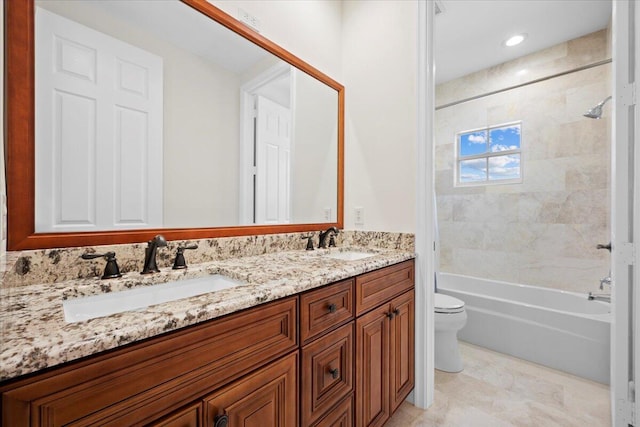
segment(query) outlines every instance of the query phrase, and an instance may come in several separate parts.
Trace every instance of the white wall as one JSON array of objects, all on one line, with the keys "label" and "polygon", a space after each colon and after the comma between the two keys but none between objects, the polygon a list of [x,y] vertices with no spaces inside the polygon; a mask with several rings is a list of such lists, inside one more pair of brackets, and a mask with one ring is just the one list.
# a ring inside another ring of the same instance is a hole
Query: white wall
[{"label": "white wall", "polygon": [[337,92],[302,72],[296,72],[295,107],[295,122],[294,126],[292,174],[294,178],[291,187],[292,217],[296,222],[308,223],[324,222],[324,209],[330,208],[334,222],[336,217],[337,159]]},{"label": "white wall", "polygon": [[[346,110],[345,137],[346,141],[345,192],[345,227],[379,231],[413,232],[415,228],[415,176],[416,107],[417,103],[416,80],[417,2],[403,1],[373,1],[367,2],[347,0],[343,2],[343,73],[346,90]],[[361,227],[354,224],[354,207],[364,207],[364,223]]]}]

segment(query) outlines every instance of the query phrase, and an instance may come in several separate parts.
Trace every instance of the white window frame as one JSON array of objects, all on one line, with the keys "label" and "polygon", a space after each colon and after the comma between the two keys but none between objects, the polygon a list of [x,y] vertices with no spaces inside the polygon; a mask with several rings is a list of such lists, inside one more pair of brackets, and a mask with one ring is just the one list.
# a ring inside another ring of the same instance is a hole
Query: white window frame
[{"label": "white window frame", "polygon": [[[523,122],[521,120],[461,131],[456,133],[454,142],[455,148],[454,181],[454,187],[467,187],[493,185],[512,184],[519,184],[523,182],[523,147],[522,126]],[[518,149],[495,152],[488,151],[484,153],[480,154],[462,157],[460,151],[460,145],[459,141],[460,135],[482,131],[486,131],[488,138],[491,130],[512,126],[519,125],[520,129],[520,146]],[[488,162],[490,158],[510,155],[512,154],[519,154],[520,158],[520,177],[511,179],[490,179],[489,168]],[[486,179],[481,181],[463,182],[460,181],[460,163],[463,161],[474,160],[477,159],[486,159],[487,165],[487,170]]]}]

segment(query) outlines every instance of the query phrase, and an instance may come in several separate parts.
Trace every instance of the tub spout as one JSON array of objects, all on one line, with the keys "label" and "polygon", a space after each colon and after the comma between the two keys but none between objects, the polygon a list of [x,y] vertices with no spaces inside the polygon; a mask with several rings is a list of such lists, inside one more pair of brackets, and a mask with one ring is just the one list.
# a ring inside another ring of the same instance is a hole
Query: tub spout
[{"label": "tub spout", "polygon": [[609,303],[611,303],[611,295],[609,294],[594,294],[593,292],[589,292],[588,296],[588,300],[592,300],[603,301]]}]

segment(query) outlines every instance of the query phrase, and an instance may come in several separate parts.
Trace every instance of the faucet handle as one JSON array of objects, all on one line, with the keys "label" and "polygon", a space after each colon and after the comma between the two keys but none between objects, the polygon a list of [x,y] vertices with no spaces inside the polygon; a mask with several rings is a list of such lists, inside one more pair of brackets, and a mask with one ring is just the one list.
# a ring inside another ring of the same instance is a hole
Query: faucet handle
[{"label": "faucet handle", "polygon": [[612,249],[611,241],[609,243],[605,245],[606,244],[597,244],[596,249],[607,249],[610,253]]},{"label": "faucet handle", "polygon": [[199,248],[197,244],[192,244],[185,246],[178,246],[177,250],[176,255],[172,269],[176,270],[179,269],[183,269],[187,268],[186,261],[184,255],[184,250],[191,250]]},{"label": "faucet handle", "polygon": [[80,256],[82,259],[87,260],[93,259],[100,258],[104,257],[107,262],[101,279],[106,279],[123,277],[119,270],[119,269],[115,255],[115,252],[108,252],[103,254],[96,254],[86,253]]},{"label": "faucet handle", "polygon": [[599,289],[602,290],[604,289],[604,285],[606,285],[611,286],[612,282],[612,280],[610,276],[608,276],[606,277],[601,279]]},{"label": "faucet handle", "polygon": [[307,236],[302,236],[301,239],[308,239],[306,249],[307,251],[314,250],[314,246],[313,241],[314,234],[313,233]]}]

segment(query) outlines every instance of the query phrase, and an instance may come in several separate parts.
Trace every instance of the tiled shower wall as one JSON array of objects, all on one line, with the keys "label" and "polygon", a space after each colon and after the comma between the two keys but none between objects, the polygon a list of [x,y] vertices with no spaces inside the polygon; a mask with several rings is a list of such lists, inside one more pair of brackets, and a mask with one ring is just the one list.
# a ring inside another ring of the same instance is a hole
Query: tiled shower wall
[{"label": "tiled shower wall", "polygon": [[[610,227],[610,128],[611,104],[605,106],[602,120],[586,119],[582,114],[611,93],[608,32],[603,30],[438,86],[436,105],[443,105],[536,80],[537,82],[436,110],[436,186],[441,253],[441,271],[580,292],[597,291],[599,280],[609,274],[609,253],[596,249],[596,244],[609,242]],[[463,187],[454,187],[455,137],[457,132],[514,121],[522,121],[522,183]]]}]

